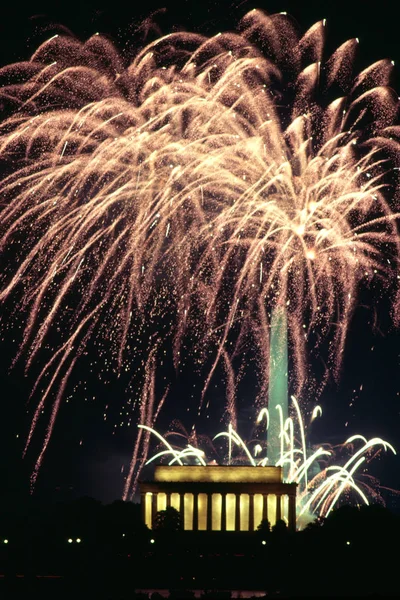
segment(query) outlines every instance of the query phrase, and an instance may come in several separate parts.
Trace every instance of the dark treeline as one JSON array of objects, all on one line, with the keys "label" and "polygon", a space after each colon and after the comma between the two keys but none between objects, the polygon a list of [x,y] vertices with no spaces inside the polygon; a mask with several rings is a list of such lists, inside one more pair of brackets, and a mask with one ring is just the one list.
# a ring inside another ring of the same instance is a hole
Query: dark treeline
[{"label": "dark treeline", "polygon": [[288,597],[293,596],[340,597],[399,595],[398,579],[400,518],[378,505],[358,507],[344,506],[332,512],[327,519],[316,520],[303,531],[291,534],[282,520],[272,528],[264,521],[256,532],[234,533],[183,532],[178,512],[172,509],[158,513],[156,527],[152,532],[142,523],[140,505],[129,502],[117,501],[105,506],[92,498],[83,498],[70,502],[40,503],[32,497],[22,502],[0,506],[0,597],[25,598],[28,592],[50,598],[126,598],[145,597],[134,593],[139,589],[171,589],[171,597],[189,597],[189,589],[204,590],[204,597],[218,597],[217,590],[231,589],[261,590],[270,596]]}]

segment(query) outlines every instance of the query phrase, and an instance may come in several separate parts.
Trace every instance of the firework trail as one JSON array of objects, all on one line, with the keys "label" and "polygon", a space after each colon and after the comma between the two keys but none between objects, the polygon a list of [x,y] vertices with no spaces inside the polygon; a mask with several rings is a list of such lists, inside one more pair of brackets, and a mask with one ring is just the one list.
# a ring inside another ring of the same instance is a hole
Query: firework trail
[{"label": "firework trail", "polygon": [[[281,451],[275,465],[287,468],[286,482],[298,484],[296,500],[297,526],[302,529],[309,522],[317,517],[327,517],[334,507],[343,501],[369,504],[369,500],[385,504],[379,492],[380,486],[377,479],[365,472],[366,465],[384,450],[396,454],[394,447],[383,439],[377,437],[367,440],[363,435],[354,435],[335,448],[327,443],[312,448],[308,435],[313,421],[322,415],[322,408],[317,405],[314,409],[309,424],[305,423],[297,400],[293,395],[291,399],[294,409],[294,416],[284,419],[281,407],[273,407],[280,409],[280,426],[279,437],[281,444]],[[214,439],[223,438],[227,440],[228,455],[220,458],[213,444],[203,436],[193,440],[179,431],[173,430],[163,437],[154,429],[145,425],[139,425],[139,430],[156,436],[160,443],[156,452],[147,460],[146,464],[167,459],[168,464],[210,464],[210,454],[201,449],[201,445],[218,457],[214,464],[246,464],[256,467],[269,465],[267,433],[270,422],[270,416],[267,408],[263,408],[258,414],[254,439],[245,442],[230,423],[227,430],[217,434]],[[188,442],[184,449],[178,443],[171,444],[166,438],[177,436],[181,439],[186,437]]]},{"label": "firework trail", "polygon": [[[251,359],[257,362],[260,396],[268,386],[269,324],[272,309],[286,306],[294,389],[299,393],[309,381],[308,357],[317,347],[328,348],[326,359],[331,371],[338,375],[349,323],[360,286],[378,280],[385,286],[396,279],[400,254],[393,164],[398,154],[397,97],[389,87],[392,64],[385,59],[352,76],[357,40],[347,41],[327,60],[324,54],[324,22],[317,23],[300,38],[289,18],[253,10],[240,21],[237,33],[224,33],[211,38],[189,33],[175,33],[161,38],[143,48],[128,66],[107,38],[95,34],[86,43],[56,35],[40,46],[29,61],[0,69],[0,97],[6,116],[0,125],[0,156],[5,174],[0,182],[1,212],[1,250],[6,266],[1,275],[1,301],[16,306],[15,319],[23,318],[23,336],[17,358],[25,356],[27,370],[40,359],[44,348],[54,345],[51,357],[45,360],[35,388],[45,383],[28,438],[28,446],[45,406],[53,403],[42,450],[34,468],[36,473],[54,428],[61,397],[54,391],[64,389],[75,363],[91,341],[103,346],[116,372],[127,371],[134,360],[143,361],[142,402],[149,396],[147,358],[156,345],[153,369],[170,346],[177,370],[188,351],[204,380],[198,411],[207,409],[206,392],[218,368],[224,369],[228,381],[226,411],[231,423],[236,424],[236,383]],[[393,291],[393,317],[398,320],[399,296]],[[126,494],[134,477],[131,465]]]}]

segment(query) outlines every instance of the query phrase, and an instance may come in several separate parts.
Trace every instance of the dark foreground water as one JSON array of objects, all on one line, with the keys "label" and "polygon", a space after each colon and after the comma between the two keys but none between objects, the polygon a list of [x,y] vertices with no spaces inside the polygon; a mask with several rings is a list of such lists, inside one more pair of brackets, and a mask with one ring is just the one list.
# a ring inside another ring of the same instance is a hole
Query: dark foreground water
[{"label": "dark foreground water", "polygon": [[94,579],[90,582],[86,581],[82,583],[77,580],[68,579],[62,576],[36,576],[28,577],[21,575],[7,578],[0,575],[0,600],[28,600],[32,598],[43,600],[157,600],[167,599],[172,600],[198,599],[207,600],[262,599],[269,600],[273,598],[317,598],[321,600],[325,598],[353,598],[375,600],[391,597],[399,597],[398,593],[373,593],[369,594],[359,593],[353,589],[349,591],[344,583],[340,594],[336,590],[330,593],[326,589],[322,592],[314,589],[306,593],[284,593],[277,591],[267,593],[263,590],[195,589],[177,589],[171,590],[159,588],[140,588],[128,585],[126,581],[122,584],[118,579],[106,586],[100,584]]},{"label": "dark foreground water", "polygon": [[61,576],[37,576],[28,578],[22,575],[6,578],[0,576],[0,598],[25,599],[31,597],[43,599],[72,600],[80,599],[97,600],[103,599],[114,600],[157,600],[166,599],[175,600],[188,598],[210,600],[214,598],[218,600],[243,599],[256,599],[267,598],[266,592],[261,590],[227,590],[179,589],[175,590],[148,588],[140,588],[122,589],[117,580],[114,589],[108,585],[107,589],[97,586],[95,582],[91,585],[87,583],[82,584],[77,581],[72,582]]},{"label": "dark foreground water", "polygon": [[[221,590],[215,591],[199,590],[193,589],[195,590],[182,590],[182,594],[193,594],[192,598],[207,598],[213,595],[218,598],[242,599],[262,598],[266,598],[266,594],[265,591],[244,590]],[[147,595],[151,598],[153,594],[158,594],[163,598],[170,598],[171,591],[166,589],[137,589],[135,591],[136,595],[140,596],[140,594]],[[173,591],[172,595],[176,597],[179,595],[179,591]]]}]

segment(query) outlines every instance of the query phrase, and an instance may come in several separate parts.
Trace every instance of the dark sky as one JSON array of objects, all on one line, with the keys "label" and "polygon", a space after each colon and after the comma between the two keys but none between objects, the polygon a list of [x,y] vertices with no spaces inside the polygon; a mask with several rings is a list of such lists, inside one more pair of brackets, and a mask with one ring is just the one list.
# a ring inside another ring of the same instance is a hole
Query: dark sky
[{"label": "dark sky", "polygon": [[[303,30],[324,17],[328,24],[328,44],[334,48],[352,36],[360,39],[360,65],[366,65],[383,58],[390,58],[400,65],[400,47],[398,35],[398,17],[393,0],[370,2],[359,0],[312,1],[308,0],[249,2],[214,0],[165,2],[150,0],[138,3],[118,0],[95,3],[97,7],[85,2],[36,2],[28,3],[8,3],[7,9],[1,8],[0,33],[0,64],[4,65],[17,60],[27,59],[39,43],[63,27],[83,39],[98,31],[109,35],[118,47],[125,48],[142,21],[153,11],[166,7],[155,19],[164,34],[177,29],[195,30],[210,34],[233,28],[240,17],[255,6],[270,12],[286,11],[295,18]],[[400,450],[400,385],[399,366],[400,352],[399,333],[392,329],[385,300],[377,302],[366,293],[353,318],[339,385],[329,384],[320,399],[324,414],[314,431],[315,442],[329,441],[336,444],[354,433],[363,433],[366,437],[381,436]],[[110,436],[108,425],[103,423],[100,410],[76,397],[74,406],[56,431],[38,480],[37,493],[52,494],[60,487],[59,494],[89,494],[108,501],[120,496],[122,487],[121,467],[128,464],[132,442],[132,433]],[[0,418],[2,478],[0,482],[9,490],[25,489],[29,474],[29,463],[21,460],[22,437],[26,434],[25,406],[32,382],[24,379],[21,365],[9,373],[12,345],[9,338],[1,347],[1,385],[2,409]],[[383,486],[400,488],[400,459],[384,454],[370,466],[370,472],[379,477]],[[121,392],[117,386],[103,393],[96,383],[96,396],[103,400]],[[391,493],[387,498],[389,506],[399,511],[400,502]]]}]

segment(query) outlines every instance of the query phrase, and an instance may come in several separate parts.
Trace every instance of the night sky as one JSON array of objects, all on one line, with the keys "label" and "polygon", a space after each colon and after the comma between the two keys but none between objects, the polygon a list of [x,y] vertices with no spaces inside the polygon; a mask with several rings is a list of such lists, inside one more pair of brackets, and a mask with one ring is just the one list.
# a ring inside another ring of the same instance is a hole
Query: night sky
[{"label": "night sky", "polygon": [[[370,2],[360,0],[302,1],[228,2],[224,0],[181,0],[173,3],[150,0],[139,4],[144,8],[134,8],[137,3],[118,0],[96,3],[96,8],[85,2],[38,2],[34,0],[29,7],[10,3],[2,12],[0,23],[0,65],[27,59],[40,43],[55,33],[67,29],[82,40],[98,31],[109,36],[120,49],[129,48],[133,40],[143,41],[144,34],[151,35],[141,24],[155,10],[166,8],[152,18],[164,35],[172,30],[199,31],[209,35],[233,28],[242,15],[256,6],[271,13],[285,11],[292,15],[304,31],[316,21],[326,17],[328,29],[327,47],[334,49],[349,38],[358,37],[360,41],[359,56],[360,68],[380,59],[388,58],[400,64],[399,22],[393,0]],[[400,386],[399,367],[400,355],[399,332],[392,329],[387,301],[370,292],[363,292],[351,325],[339,384],[329,381],[319,401],[323,409],[323,417],[314,425],[313,442],[341,443],[352,434],[361,433],[368,438],[378,436],[390,442],[400,451]],[[104,403],[115,404],[116,415],[123,401],[124,384],[111,378],[107,387],[93,375],[86,376],[84,363],[80,367],[79,380],[87,380],[86,388],[81,387],[61,413],[38,480],[35,493],[48,497],[65,497],[86,494],[110,501],[121,496],[123,481],[122,467],[128,468],[135,433],[134,426],[112,435],[114,419],[104,422],[102,416]],[[24,437],[27,433],[26,404],[34,379],[23,376],[23,364],[9,370],[15,348],[11,334],[7,334],[1,346],[0,375],[2,406],[0,421],[1,483],[10,494],[27,489],[32,462],[21,458]],[[384,453],[370,464],[369,472],[378,477],[383,486],[400,489],[400,458]],[[384,492],[389,507],[400,513],[400,496]],[[184,410],[185,381],[179,387],[180,406],[178,416]],[[242,422],[255,420],[250,398],[249,409],[242,414]],[[220,431],[211,428],[200,431],[211,436]],[[393,86],[400,92],[398,71]]]}]

